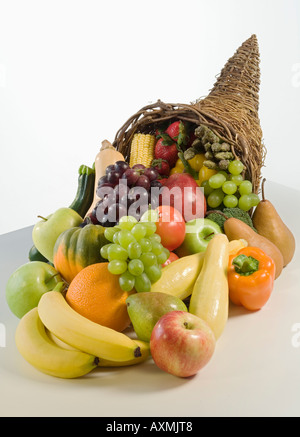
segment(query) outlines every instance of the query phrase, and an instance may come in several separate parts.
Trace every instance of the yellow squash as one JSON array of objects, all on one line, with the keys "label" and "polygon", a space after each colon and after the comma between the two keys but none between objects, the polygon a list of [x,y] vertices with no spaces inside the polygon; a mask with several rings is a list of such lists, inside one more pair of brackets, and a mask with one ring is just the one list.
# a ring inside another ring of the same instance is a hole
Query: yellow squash
[{"label": "yellow squash", "polygon": [[[191,255],[182,257],[163,268],[161,278],[151,286],[151,292],[163,292],[177,297],[181,299],[184,299],[191,295],[196,281],[201,271],[203,264],[205,252],[201,252]],[[242,239],[237,240],[232,240],[228,245],[229,254],[235,254],[242,248],[247,246],[247,242]]]},{"label": "yellow squash", "polygon": [[224,330],[228,317],[229,297],[227,273],[229,258],[229,242],[226,234],[217,234],[210,241],[205,252],[202,269],[194,285],[190,301],[189,312],[206,321],[215,334],[215,338],[218,339]]},{"label": "yellow squash", "polygon": [[187,298],[191,293],[193,289],[193,286],[201,270],[204,257],[202,252],[188,256],[182,257],[163,268],[161,278],[151,285],[151,292],[160,292],[169,294],[177,297],[181,299]]}]

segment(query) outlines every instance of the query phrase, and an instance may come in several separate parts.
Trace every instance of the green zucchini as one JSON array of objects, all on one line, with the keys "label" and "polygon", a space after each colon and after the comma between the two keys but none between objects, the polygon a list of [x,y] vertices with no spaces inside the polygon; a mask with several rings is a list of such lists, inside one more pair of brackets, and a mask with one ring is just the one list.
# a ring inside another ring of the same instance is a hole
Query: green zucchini
[{"label": "green zucchini", "polygon": [[40,261],[48,263],[48,259],[45,258],[38,250],[35,246],[36,245],[33,245],[30,250],[28,256],[29,260],[32,261]]},{"label": "green zucchini", "polygon": [[81,165],[78,171],[79,174],[78,179],[78,185],[76,195],[72,203],[69,207],[75,211],[83,218],[84,218],[92,203],[94,195],[95,179],[95,171],[94,166],[91,168],[85,165]]}]

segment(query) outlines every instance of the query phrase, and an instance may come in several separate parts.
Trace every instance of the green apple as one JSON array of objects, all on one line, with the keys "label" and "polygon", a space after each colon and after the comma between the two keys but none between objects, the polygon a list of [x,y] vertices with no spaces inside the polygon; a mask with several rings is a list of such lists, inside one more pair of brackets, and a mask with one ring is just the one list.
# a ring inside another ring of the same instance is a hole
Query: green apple
[{"label": "green apple", "polygon": [[48,260],[53,263],[53,251],[55,243],[59,235],[66,230],[72,227],[77,227],[83,222],[83,218],[75,211],[70,208],[64,207],[59,209],[45,218],[38,216],[42,219],[35,224],[32,232],[32,236],[33,242],[39,252]]},{"label": "green apple", "polygon": [[37,306],[42,295],[46,292],[53,290],[58,283],[63,281],[63,280],[54,267],[47,263],[40,261],[31,261],[21,266],[10,276],[6,285],[6,300],[9,307],[13,314],[20,318],[33,308]]},{"label": "green apple", "polygon": [[206,218],[200,218],[193,220],[186,222],[186,232],[184,241],[180,247],[176,250],[176,254],[181,257],[205,251],[209,242],[215,234],[223,233],[219,225],[211,220]]},{"label": "green apple", "polygon": [[136,293],[129,296],[126,300],[128,314],[132,323],[133,328],[139,339],[145,341],[149,342],[153,328],[159,319],[165,314],[171,311],[187,311],[187,308],[184,302],[180,299],[172,295],[160,292],[153,292],[149,291],[149,292]]}]

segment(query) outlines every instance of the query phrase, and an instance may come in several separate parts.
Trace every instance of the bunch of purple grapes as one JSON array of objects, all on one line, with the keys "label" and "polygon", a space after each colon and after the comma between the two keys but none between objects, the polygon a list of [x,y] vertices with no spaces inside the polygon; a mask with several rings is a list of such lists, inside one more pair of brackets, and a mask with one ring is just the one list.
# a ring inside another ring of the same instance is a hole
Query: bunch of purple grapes
[{"label": "bunch of purple grapes", "polygon": [[130,215],[138,220],[149,208],[154,209],[159,206],[159,190],[162,186],[158,179],[160,175],[155,168],[151,167],[147,168],[141,164],[137,164],[132,167],[124,161],[118,161],[113,165],[109,165],[106,169],[106,174],[99,179],[97,189],[97,196],[101,199],[96,205],[89,218],[92,223],[101,225],[105,227],[111,227],[117,225],[121,217]]}]

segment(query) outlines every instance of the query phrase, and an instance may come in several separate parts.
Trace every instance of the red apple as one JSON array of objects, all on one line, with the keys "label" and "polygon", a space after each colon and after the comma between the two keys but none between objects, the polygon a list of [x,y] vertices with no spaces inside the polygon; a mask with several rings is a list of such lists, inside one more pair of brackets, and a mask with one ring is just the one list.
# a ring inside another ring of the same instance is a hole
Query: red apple
[{"label": "red apple", "polygon": [[209,362],[214,352],[216,342],[215,337],[211,329],[205,321],[198,317],[188,312],[180,311],[171,311],[160,318],[153,328],[150,340],[150,348],[152,357],[156,365],[163,370],[178,377],[188,377],[194,375]]},{"label": "red apple", "polygon": [[198,218],[202,218],[205,216],[207,207],[206,200],[202,189],[191,175],[186,173],[175,173],[168,178],[161,190],[160,201],[160,205],[169,205],[180,211],[186,222]]}]

